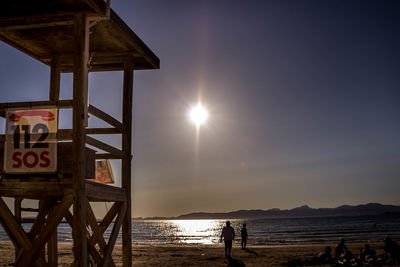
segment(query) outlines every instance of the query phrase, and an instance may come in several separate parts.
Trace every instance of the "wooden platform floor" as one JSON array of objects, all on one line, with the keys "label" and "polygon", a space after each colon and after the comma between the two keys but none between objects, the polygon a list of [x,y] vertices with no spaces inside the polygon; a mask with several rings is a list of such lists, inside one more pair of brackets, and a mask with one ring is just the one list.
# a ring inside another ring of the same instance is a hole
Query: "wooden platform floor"
[{"label": "wooden platform floor", "polygon": [[[4,178],[0,182],[0,197],[16,197],[41,200],[39,199],[45,199],[51,197],[59,197],[61,198],[66,195],[72,194],[73,190],[72,178],[65,178],[61,179],[53,178],[42,179],[38,178],[16,179]],[[87,195],[88,200],[92,202],[127,202],[127,197],[126,191],[125,189],[113,186],[89,181],[85,181],[84,185]]]}]

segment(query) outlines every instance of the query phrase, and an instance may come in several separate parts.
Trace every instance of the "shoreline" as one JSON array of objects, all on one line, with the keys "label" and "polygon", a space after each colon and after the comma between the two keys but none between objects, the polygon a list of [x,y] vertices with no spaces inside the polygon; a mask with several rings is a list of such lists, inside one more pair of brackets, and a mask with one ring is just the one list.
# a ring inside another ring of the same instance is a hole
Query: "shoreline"
[{"label": "shoreline", "polygon": [[[224,249],[223,244],[214,245],[180,244],[143,244],[133,243],[132,256],[133,262],[133,266],[229,266],[229,262],[224,256]],[[253,246],[249,245],[247,250],[242,250],[239,244],[234,244],[232,251],[232,257],[238,264],[242,263],[246,266],[281,266],[281,264],[295,259],[305,259],[320,252],[328,245],[334,250],[335,244],[319,244],[312,245],[306,244],[264,247],[266,246]],[[0,241],[0,266],[9,266],[13,264],[15,255],[14,248],[10,241]],[[59,266],[69,266],[73,260],[72,243],[58,243],[58,250]],[[113,253],[113,256],[116,266],[122,266],[122,247],[120,243],[116,243]],[[356,255],[360,254],[360,249],[367,243],[351,242],[345,243],[351,251]],[[379,254],[383,253],[383,242],[370,242],[371,247]]]}]

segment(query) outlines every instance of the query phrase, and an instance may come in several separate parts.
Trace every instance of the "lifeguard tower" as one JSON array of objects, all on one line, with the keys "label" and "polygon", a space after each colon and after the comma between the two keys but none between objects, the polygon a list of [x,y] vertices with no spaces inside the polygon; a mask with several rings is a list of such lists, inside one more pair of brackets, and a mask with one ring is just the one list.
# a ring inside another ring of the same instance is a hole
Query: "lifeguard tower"
[{"label": "lifeguard tower", "polygon": [[[122,258],[123,266],[132,266],[131,201],[131,154],[133,75],[134,70],[153,69],[159,68],[159,60],[154,54],[122,20],[110,7],[110,1],[98,0],[47,0],[41,1],[15,0],[2,3],[0,10],[0,40],[49,66],[50,70],[50,88],[48,101],[10,103],[0,103],[0,115],[16,124],[26,116],[36,117],[44,121],[41,126],[31,125],[14,126],[10,128],[13,132],[0,136],[0,166],[4,171],[0,183],[0,222],[16,248],[16,257],[15,266],[57,266],[57,227],[64,218],[72,228],[74,266],[87,266],[89,254],[98,266],[115,266],[112,254],[118,233],[122,227]],[[88,103],[88,73],[97,71],[123,71],[122,122]],[[121,159],[121,188],[86,180],[93,177],[95,159]],[[58,129],[49,132],[45,123],[55,119],[50,110],[72,109],[72,129]],[[60,74],[68,72],[73,73],[73,100],[59,100]],[[113,202],[112,206],[102,220],[97,222],[90,202]],[[47,153],[39,156],[29,151],[33,138],[28,134],[39,135],[36,146],[40,148],[52,146],[58,154],[51,157]],[[119,135],[122,140],[122,149],[116,148],[92,136],[99,135]],[[37,212],[31,228],[27,233],[21,226],[21,211]],[[107,128],[88,128],[87,123],[88,113],[112,125]],[[38,209],[21,207],[22,198],[40,202]],[[16,161],[9,166],[18,166],[25,164],[25,169],[20,172],[7,171],[7,159]],[[48,166],[54,164],[56,169],[50,172],[32,171],[34,165]],[[10,210],[2,197],[14,198],[14,211]],[[54,142],[44,145],[44,140],[54,132]],[[21,148],[27,149],[10,157],[10,150]],[[109,226],[113,227],[108,240],[104,237],[104,233]],[[8,150],[4,149],[9,141],[13,143]]]}]

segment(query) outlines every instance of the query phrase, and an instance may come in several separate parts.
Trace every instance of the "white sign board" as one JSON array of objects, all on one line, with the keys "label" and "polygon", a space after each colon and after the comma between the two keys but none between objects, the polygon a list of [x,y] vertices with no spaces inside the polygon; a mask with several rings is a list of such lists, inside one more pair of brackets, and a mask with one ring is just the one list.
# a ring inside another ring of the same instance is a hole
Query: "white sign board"
[{"label": "white sign board", "polygon": [[6,140],[5,145],[4,168],[6,173],[48,173],[57,171],[57,141],[56,137],[58,126],[58,112],[57,108],[53,108],[43,107],[44,108],[24,109],[8,109],[6,112]]}]

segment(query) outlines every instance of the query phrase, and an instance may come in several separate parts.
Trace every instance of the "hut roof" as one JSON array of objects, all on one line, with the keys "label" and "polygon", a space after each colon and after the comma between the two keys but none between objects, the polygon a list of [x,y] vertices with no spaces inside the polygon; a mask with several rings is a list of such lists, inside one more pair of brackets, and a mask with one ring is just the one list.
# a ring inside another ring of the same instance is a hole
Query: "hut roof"
[{"label": "hut roof", "polygon": [[134,69],[159,69],[159,59],[114,11],[110,10],[109,19],[97,19],[106,14],[107,4],[102,0],[42,0],[38,1],[26,0],[14,0],[2,2],[0,10],[0,40],[16,48],[34,58],[48,65],[53,57],[58,57],[62,72],[69,72],[73,71],[74,35],[74,29],[73,25],[75,14],[81,13],[94,18],[94,23],[90,30],[90,38],[89,57],[90,71],[103,71],[122,70],[127,57],[134,58]]}]

